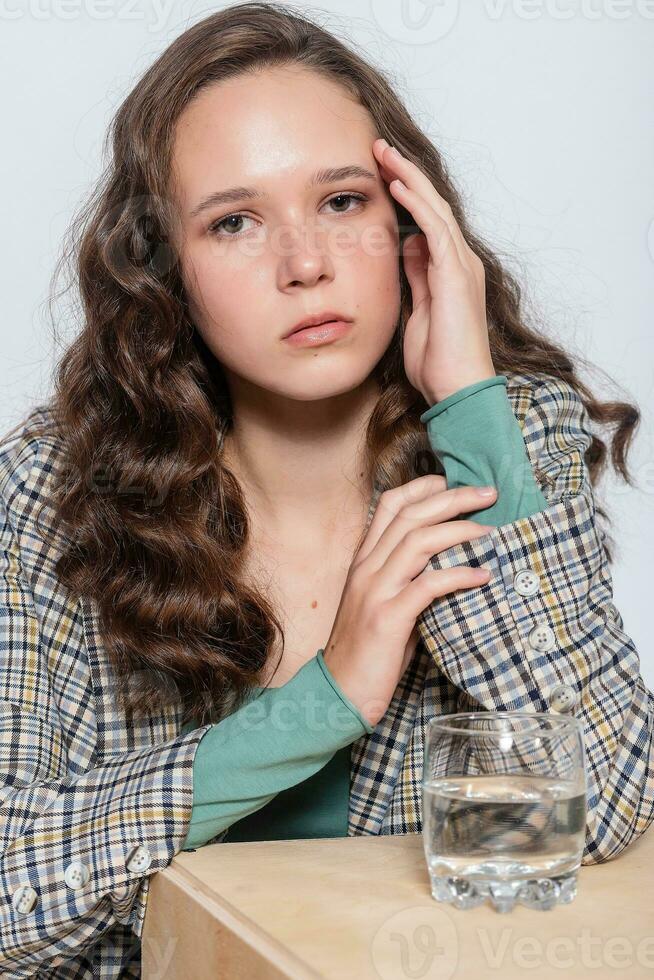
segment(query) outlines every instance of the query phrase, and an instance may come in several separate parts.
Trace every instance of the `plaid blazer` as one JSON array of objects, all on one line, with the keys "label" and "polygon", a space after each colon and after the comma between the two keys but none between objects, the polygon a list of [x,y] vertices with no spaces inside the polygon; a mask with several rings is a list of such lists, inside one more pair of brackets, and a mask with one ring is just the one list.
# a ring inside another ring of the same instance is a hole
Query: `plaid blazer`
[{"label": "plaid blazer", "polygon": [[[94,600],[73,600],[55,577],[54,564],[61,540],[47,545],[35,522],[35,509],[46,499],[58,463],[57,444],[52,439],[30,437],[25,429],[0,441],[0,974],[4,977],[123,978],[140,977],[140,943],[151,875],[168,866],[185,841],[193,802],[192,765],[196,748],[209,725],[181,735],[181,719],[173,708],[130,725],[114,703],[112,669],[104,652]],[[522,430],[527,452],[549,506],[542,512],[493,529],[483,537],[453,546],[430,559],[433,568],[485,564],[493,571],[487,585],[437,599],[419,616],[417,651],[379,725],[353,743],[348,836],[420,832],[424,728],[431,717],[456,710],[572,711],[583,722],[588,768],[588,815],[584,864],[609,860],[647,829],[654,816],[653,741],[654,703],[640,676],[638,654],[613,603],[611,581],[584,458],[590,439],[587,414],[575,391],[562,380],[508,373],[507,393]],[[520,587],[519,571],[536,573],[539,589]],[[37,407],[26,420],[47,421],[48,405]],[[375,488],[368,517],[372,517],[380,491]],[[53,513],[46,504],[41,521]]]}]

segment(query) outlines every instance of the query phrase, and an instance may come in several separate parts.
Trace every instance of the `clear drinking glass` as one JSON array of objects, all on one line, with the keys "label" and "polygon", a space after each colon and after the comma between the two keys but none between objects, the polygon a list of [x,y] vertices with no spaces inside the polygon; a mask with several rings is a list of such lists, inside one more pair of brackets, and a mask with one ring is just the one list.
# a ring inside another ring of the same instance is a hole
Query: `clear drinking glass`
[{"label": "clear drinking glass", "polygon": [[423,838],[433,898],[460,908],[471,908],[488,900],[499,911],[510,911],[516,902],[534,909],[548,909],[574,900],[585,838],[586,812],[586,763],[582,724],[577,718],[550,713],[484,711],[444,715],[432,719],[427,726],[422,782]]}]

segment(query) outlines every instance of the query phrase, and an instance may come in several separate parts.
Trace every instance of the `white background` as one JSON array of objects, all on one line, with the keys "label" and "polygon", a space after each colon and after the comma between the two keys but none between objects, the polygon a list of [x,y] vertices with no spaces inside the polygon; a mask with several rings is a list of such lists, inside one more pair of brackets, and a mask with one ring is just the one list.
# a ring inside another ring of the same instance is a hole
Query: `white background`
[{"label": "white background", "polygon": [[[615,601],[638,648],[647,684],[654,687],[651,551],[654,490],[653,425],[654,175],[654,0],[485,0],[467,5],[450,0],[330,0],[318,5],[307,1],[293,5],[318,16],[323,24],[388,72],[420,124],[443,153],[451,175],[464,196],[473,225],[519,277],[527,303],[572,353],[589,359],[598,370],[580,373],[602,397],[623,397],[638,404],[644,417],[630,458],[637,490],[611,476],[596,492],[611,514],[617,555],[612,569]],[[0,86],[3,93],[2,226],[1,258],[3,302],[0,372],[0,431],[6,431],[49,394],[55,355],[45,303],[54,266],[68,222],[102,170],[102,140],[113,112],[140,75],[176,35],[222,5],[150,0],[0,0]],[[69,337],[64,310],[56,321],[63,342]]]}]

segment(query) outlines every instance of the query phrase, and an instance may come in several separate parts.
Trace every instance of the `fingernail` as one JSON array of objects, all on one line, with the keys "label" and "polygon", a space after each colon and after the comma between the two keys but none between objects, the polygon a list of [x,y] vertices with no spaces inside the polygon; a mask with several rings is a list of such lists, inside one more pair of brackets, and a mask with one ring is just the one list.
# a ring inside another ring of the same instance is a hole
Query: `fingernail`
[{"label": "fingernail", "polygon": [[485,497],[490,497],[494,495],[496,491],[494,487],[490,486],[486,486],[482,487],[477,487],[476,491],[480,496]]}]

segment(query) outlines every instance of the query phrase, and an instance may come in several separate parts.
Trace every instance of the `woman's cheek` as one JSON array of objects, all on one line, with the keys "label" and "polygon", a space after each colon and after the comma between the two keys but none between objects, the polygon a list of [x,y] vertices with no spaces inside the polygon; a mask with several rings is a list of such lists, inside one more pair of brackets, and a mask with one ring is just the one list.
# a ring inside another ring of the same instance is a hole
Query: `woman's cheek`
[{"label": "woman's cheek", "polygon": [[376,221],[364,228],[360,236],[357,249],[354,258],[361,272],[379,278],[384,277],[392,280],[395,276],[399,278],[399,261],[397,228],[392,217],[384,216],[383,220]]}]

